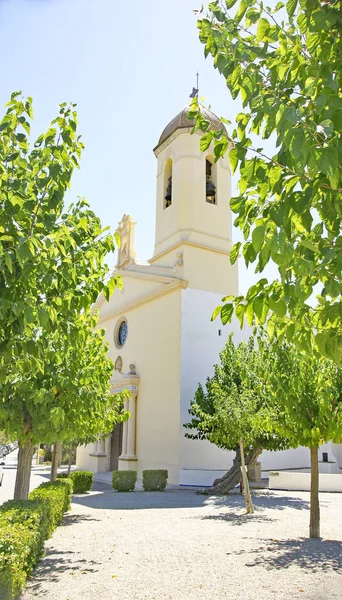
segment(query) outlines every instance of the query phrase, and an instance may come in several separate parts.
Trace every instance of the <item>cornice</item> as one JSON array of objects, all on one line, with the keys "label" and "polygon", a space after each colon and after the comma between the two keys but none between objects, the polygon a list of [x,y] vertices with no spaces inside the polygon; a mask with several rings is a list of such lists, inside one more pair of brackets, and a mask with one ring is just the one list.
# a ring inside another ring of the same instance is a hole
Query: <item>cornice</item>
[{"label": "cornice", "polygon": [[120,315],[136,308],[140,306],[148,303],[153,301],[178,289],[186,289],[188,286],[188,281],[180,279],[176,279],[172,281],[172,282],[161,288],[143,296],[132,302],[124,305],[119,308],[110,311],[101,317],[101,314],[100,316],[98,324],[99,325],[107,320]]},{"label": "cornice", "polygon": [[209,245],[193,242],[186,240],[182,240],[155,256],[154,256],[147,262],[152,263],[159,259],[163,256],[176,249],[184,245],[195,247],[203,250],[207,250],[213,252],[229,256],[231,251],[227,250],[219,249],[215,247]]}]

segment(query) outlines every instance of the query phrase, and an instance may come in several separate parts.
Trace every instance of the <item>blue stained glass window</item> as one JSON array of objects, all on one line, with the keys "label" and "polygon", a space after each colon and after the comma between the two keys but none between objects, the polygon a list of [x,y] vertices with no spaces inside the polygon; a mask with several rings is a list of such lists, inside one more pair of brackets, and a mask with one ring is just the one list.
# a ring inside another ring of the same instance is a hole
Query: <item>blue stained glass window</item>
[{"label": "blue stained glass window", "polygon": [[127,324],[124,320],[120,325],[118,333],[118,342],[120,346],[123,346],[126,340],[128,331]]}]

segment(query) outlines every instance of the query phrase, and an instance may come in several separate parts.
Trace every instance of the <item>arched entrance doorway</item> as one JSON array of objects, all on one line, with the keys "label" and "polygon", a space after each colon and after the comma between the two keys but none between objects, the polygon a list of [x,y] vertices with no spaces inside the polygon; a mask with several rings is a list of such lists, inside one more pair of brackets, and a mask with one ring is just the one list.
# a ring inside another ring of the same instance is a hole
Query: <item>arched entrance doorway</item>
[{"label": "arched entrance doorway", "polygon": [[111,435],[110,454],[110,471],[118,470],[118,461],[119,457],[122,453],[123,426],[122,422],[115,427]]}]

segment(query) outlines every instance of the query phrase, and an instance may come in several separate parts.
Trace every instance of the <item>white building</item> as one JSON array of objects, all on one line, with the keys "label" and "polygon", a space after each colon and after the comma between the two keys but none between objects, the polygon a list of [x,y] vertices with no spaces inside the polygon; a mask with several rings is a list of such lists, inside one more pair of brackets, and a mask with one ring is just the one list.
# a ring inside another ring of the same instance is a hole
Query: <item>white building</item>
[{"label": "white building", "polygon": [[[108,303],[101,295],[96,304],[100,314],[99,326],[105,330],[115,368],[112,383],[113,393],[123,389],[131,390],[131,399],[125,404],[131,415],[129,420],[116,428],[107,440],[79,448],[77,454],[77,468],[96,472],[117,469],[137,469],[140,476],[142,469],[163,468],[168,470],[170,484],[210,485],[216,477],[227,471],[232,463],[233,453],[221,450],[207,441],[193,441],[185,438],[183,424],[189,421],[188,409],[199,382],[204,382],[219,359],[218,355],[233,329],[236,342],[248,336],[247,331],[240,331],[236,323],[223,328],[219,320],[211,321],[211,314],[224,296],[238,293],[238,267],[229,263],[232,224],[229,205],[231,174],[227,156],[214,164],[212,148],[205,153],[200,152],[200,135],[190,133],[193,125],[186,117],[189,107],[185,107],[165,128],[154,151],[157,161],[156,221],[155,244],[152,257],[145,266],[136,260],[134,249],[134,221],[125,214],[119,225],[121,245],[118,255],[117,272],[122,276],[123,292],[116,290]],[[277,453],[263,452],[261,459],[263,470],[308,468],[310,463],[309,450],[302,448]],[[219,120],[212,112],[202,109],[214,130],[221,127]],[[330,446],[323,446],[320,452],[328,453],[328,460],[334,461]],[[336,462],[327,462],[326,468],[338,473]]]}]

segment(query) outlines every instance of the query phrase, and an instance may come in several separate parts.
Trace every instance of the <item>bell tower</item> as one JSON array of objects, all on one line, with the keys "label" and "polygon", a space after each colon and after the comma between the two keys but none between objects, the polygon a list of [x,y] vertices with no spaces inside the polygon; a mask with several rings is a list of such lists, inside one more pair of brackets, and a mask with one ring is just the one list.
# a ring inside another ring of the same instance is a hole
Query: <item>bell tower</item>
[{"label": "bell tower", "polygon": [[[195,278],[194,285],[198,285],[198,277],[192,277],[197,269],[210,270],[211,274],[206,274],[212,281],[216,276],[216,281],[208,288],[227,293],[228,278],[233,292],[237,291],[237,265],[230,266],[229,254],[231,247],[231,213],[229,204],[231,193],[231,176],[228,156],[221,158],[215,164],[212,145],[205,153],[200,150],[200,132],[191,133],[194,123],[186,117],[191,107],[188,105],[165,127],[154,150],[157,162],[156,224],[154,253],[149,262],[153,265],[172,265],[182,262],[182,276],[190,281]],[[201,111],[210,124],[210,129],[219,130],[224,127],[218,117],[208,109],[200,107]],[[217,270],[214,278],[212,269]]]}]

